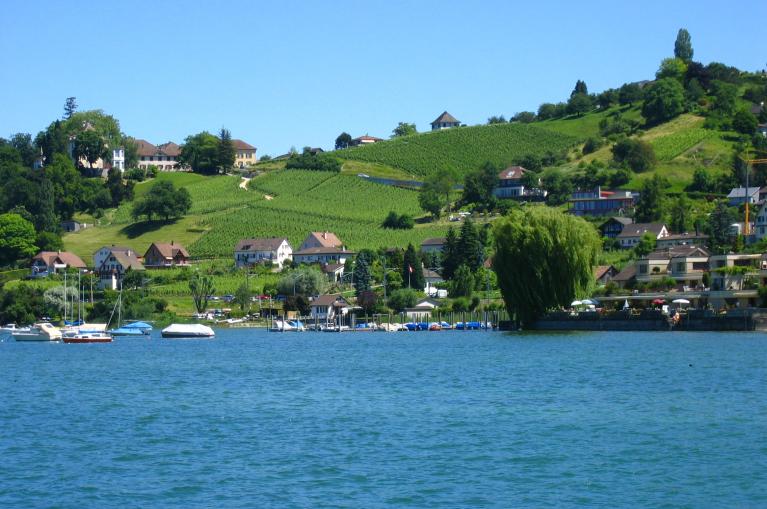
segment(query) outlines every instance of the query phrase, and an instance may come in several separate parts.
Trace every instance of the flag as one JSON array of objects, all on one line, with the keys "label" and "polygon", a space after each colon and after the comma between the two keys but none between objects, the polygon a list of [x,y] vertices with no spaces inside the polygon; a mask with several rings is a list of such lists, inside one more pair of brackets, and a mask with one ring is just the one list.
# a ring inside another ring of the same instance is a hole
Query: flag
[{"label": "flag", "polygon": [[413,269],[412,266],[409,265],[408,268],[409,272],[412,273],[415,271]]}]

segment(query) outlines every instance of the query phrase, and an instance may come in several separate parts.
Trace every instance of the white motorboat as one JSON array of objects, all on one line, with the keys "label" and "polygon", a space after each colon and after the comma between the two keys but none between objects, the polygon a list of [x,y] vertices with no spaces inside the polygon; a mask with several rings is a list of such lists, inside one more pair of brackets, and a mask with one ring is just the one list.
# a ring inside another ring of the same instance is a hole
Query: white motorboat
[{"label": "white motorboat", "polygon": [[13,338],[17,341],[57,342],[62,340],[62,333],[58,328],[47,322],[39,322],[28,328],[18,330],[12,333]]},{"label": "white motorboat", "polygon": [[108,343],[113,341],[112,336],[104,332],[78,332],[70,331],[63,334],[62,339],[63,343],[73,343],[77,344],[82,343]]},{"label": "white motorboat", "polygon": [[274,320],[270,329],[273,332],[302,332],[306,330],[306,328],[303,323],[297,320],[281,320],[277,319]]},{"label": "white motorboat", "polygon": [[162,338],[213,338],[215,335],[214,331],[210,327],[200,324],[172,324],[161,331]]},{"label": "white motorboat", "polygon": [[14,323],[10,323],[0,327],[0,334],[5,333],[10,333],[22,331],[26,331],[30,330],[30,327],[20,327],[18,326]]}]

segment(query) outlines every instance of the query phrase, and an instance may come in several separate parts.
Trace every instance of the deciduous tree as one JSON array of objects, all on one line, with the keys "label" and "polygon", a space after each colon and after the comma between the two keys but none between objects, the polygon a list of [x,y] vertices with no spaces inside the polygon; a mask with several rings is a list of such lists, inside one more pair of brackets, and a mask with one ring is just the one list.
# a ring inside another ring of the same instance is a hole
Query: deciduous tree
[{"label": "deciduous tree", "polygon": [[399,122],[396,128],[394,128],[392,137],[396,137],[407,136],[417,133],[416,124],[412,123]]},{"label": "deciduous tree", "polygon": [[685,103],[684,89],[678,80],[671,78],[665,78],[659,80],[649,88],[645,95],[645,99],[642,109],[642,114],[650,125],[658,124],[674,118],[684,111]]},{"label": "deciduous tree", "polygon": [[335,140],[335,150],[343,149],[348,148],[351,143],[352,139],[351,135],[343,131]]},{"label": "deciduous tree", "polygon": [[602,245],[596,229],[584,220],[547,207],[529,207],[512,210],[508,216],[496,222],[494,230],[495,250],[492,265],[498,277],[499,286],[508,311],[526,326],[531,324],[549,309],[561,306],[568,306],[574,298],[584,296],[593,281],[593,268]]},{"label": "deciduous tree", "polygon": [[215,290],[214,284],[212,276],[207,276],[202,274],[198,271],[195,271],[192,275],[189,281],[189,286],[195,307],[198,313],[203,313],[207,308],[209,298],[214,294]]},{"label": "deciduous tree", "polygon": [[8,265],[20,259],[25,259],[34,255],[37,249],[35,244],[36,236],[34,225],[18,214],[10,213],[0,214],[0,265]]}]

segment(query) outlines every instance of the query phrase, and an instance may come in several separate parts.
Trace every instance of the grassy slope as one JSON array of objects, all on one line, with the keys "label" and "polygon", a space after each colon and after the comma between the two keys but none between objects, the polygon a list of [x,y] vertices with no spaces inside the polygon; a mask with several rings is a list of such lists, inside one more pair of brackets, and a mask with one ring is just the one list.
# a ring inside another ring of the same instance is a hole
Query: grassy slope
[{"label": "grassy slope", "polygon": [[[670,183],[669,192],[681,192],[692,180],[692,176],[696,168],[705,168],[714,174],[728,171],[732,148],[731,133],[724,133],[703,128],[704,118],[691,114],[684,114],[670,121],[640,133],[637,137],[650,143],[656,151],[659,165],[651,171],[636,175],[624,188],[629,189],[639,189],[645,179],[650,178],[657,173],[668,179]],[[581,139],[598,135],[598,125],[600,120],[610,114],[613,110],[589,114],[579,118],[570,118],[561,120],[540,122],[541,127],[567,133],[576,133],[580,129],[583,133]],[[563,168],[570,171],[577,171],[578,163],[598,160],[607,164],[611,158],[611,146],[608,144],[595,152],[582,157],[578,157]],[[638,107],[623,111],[624,118],[640,118]]]},{"label": "grassy slope", "polygon": [[[161,174],[158,179],[169,180],[188,189],[192,197],[193,207],[187,216],[177,221],[134,222],[130,216],[132,203],[127,203],[108,213],[98,226],[64,236],[65,247],[88,260],[100,246],[112,244],[127,245],[142,253],[153,241],[177,241],[187,246],[194,257],[230,257],[235,243],[243,237],[287,236],[296,247],[311,230],[333,230],[353,249],[384,246],[405,246],[410,242],[417,243],[425,238],[443,235],[447,228],[446,224],[418,224],[414,230],[384,230],[379,226],[388,211],[393,210],[400,214],[420,215],[416,192],[373,183],[356,175],[288,170],[276,170],[254,178],[250,190],[239,188],[240,178],[227,176],[209,177],[183,173]],[[149,181],[136,185],[136,196],[142,196],[153,183]]]},{"label": "grassy slope", "polygon": [[390,140],[366,146],[351,148],[335,152],[338,157],[347,160],[356,160],[382,164],[403,170],[413,178],[421,178],[440,169],[449,169],[461,175],[479,167],[486,161],[490,161],[500,166],[508,165],[523,156],[530,154],[542,155],[549,151],[557,152],[571,147],[578,141],[575,137],[535,126],[515,123],[457,128],[441,131],[424,133]]}]

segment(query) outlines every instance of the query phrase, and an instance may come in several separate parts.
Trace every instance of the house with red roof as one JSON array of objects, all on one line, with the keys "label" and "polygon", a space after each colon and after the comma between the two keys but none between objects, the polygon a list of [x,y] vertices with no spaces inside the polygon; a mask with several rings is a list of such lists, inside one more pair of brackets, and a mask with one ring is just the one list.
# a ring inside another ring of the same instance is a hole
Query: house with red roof
[{"label": "house with red roof", "polygon": [[235,152],[235,161],[234,166],[238,168],[244,168],[256,164],[257,160],[256,154],[257,148],[239,139],[233,139],[232,142]]},{"label": "house with red roof", "polygon": [[372,144],[377,142],[384,141],[383,139],[367,135],[365,135],[352,139],[348,146],[355,146]]},{"label": "house with red roof", "polygon": [[87,268],[85,264],[77,255],[70,252],[62,251],[42,251],[32,258],[31,269],[31,277],[47,277],[48,275],[72,268],[81,269]]}]

